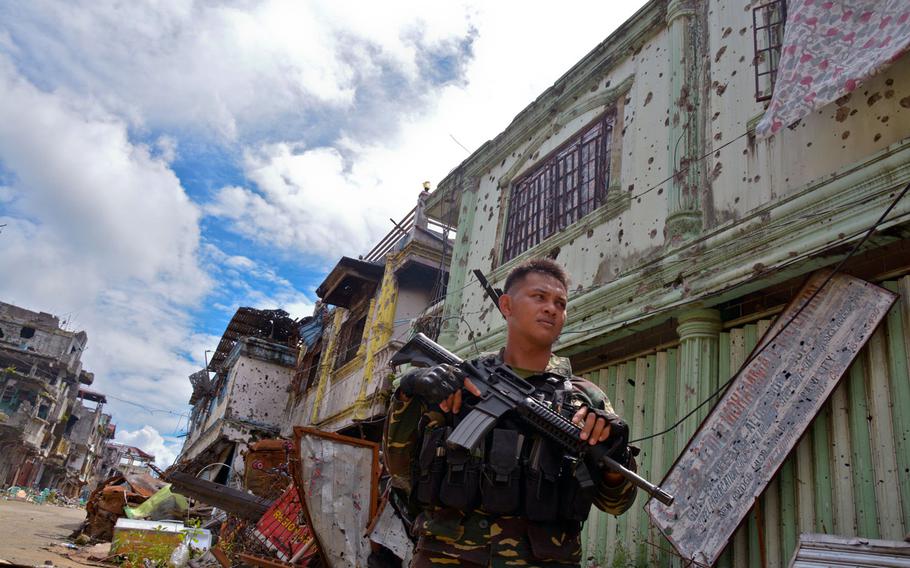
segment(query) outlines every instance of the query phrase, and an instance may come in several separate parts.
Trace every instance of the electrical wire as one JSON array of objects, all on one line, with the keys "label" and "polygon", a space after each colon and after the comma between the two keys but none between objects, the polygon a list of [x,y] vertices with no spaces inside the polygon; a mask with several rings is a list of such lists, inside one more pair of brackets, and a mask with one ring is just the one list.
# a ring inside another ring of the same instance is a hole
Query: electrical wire
[{"label": "electrical wire", "polygon": [[[865,233],[863,237],[851,249],[846,256],[839,261],[822,283],[787,321],[783,323],[771,338],[763,342],[759,348],[755,350],[741,366],[741,369],[746,367],[760,355],[770,345],[777,339],[780,335],[803,311],[840,271],[844,265],[865,243],[880,224],[884,222],[887,216],[910,189],[910,182],[904,188],[890,204],[878,219]],[[700,409],[717,396],[723,393],[726,389],[740,374],[736,373],[721,385],[703,401],[667,429],[631,441],[628,443],[636,443],[664,435],[677,428]]]}]

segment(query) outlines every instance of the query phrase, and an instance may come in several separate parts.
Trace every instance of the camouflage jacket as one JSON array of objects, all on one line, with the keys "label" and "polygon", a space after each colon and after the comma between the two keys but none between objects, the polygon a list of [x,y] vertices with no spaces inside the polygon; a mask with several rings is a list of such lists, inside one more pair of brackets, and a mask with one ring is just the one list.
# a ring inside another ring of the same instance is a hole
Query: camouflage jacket
[{"label": "camouflage jacket", "polygon": [[[519,516],[492,516],[480,511],[459,511],[448,508],[432,507],[421,510],[414,525],[414,531],[420,538],[418,548],[429,549],[447,558],[456,558],[488,566],[491,556],[527,558],[533,548],[533,558],[577,565],[580,557],[580,523],[534,523]],[[391,398],[383,441],[383,455],[394,487],[407,493],[412,489],[411,476],[423,432],[445,425],[445,416],[436,407],[430,408],[418,397],[402,400],[395,393]],[[552,377],[570,381],[573,392],[590,407],[613,412],[611,403],[601,389],[589,381],[573,376],[568,359],[553,355],[545,371],[526,378],[531,384]],[[636,488],[629,482],[616,486],[607,485],[602,476],[594,474],[597,489],[593,504],[605,512],[617,515],[631,507],[636,497]],[[481,356],[501,358],[501,352]],[[547,542],[552,550],[539,550]],[[533,539],[534,532],[540,533],[543,538]],[[631,469],[637,469],[633,460]]]}]

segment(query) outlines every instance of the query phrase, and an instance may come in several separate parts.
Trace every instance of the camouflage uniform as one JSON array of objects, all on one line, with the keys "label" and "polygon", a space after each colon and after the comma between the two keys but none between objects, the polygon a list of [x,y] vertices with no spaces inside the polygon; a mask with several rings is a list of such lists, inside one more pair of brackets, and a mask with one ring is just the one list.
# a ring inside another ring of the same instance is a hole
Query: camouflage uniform
[{"label": "camouflage uniform", "polygon": [[[412,530],[418,538],[417,552],[411,566],[417,568],[460,565],[494,567],[517,566],[559,567],[577,566],[581,560],[580,522],[533,522],[521,516],[490,515],[480,510],[463,511],[449,507],[422,507]],[[413,466],[423,433],[446,425],[446,416],[435,406],[431,408],[416,396],[404,402],[396,395],[392,396],[384,438],[384,458],[392,479],[393,487],[410,493]],[[536,386],[549,377],[570,381],[576,406],[582,404],[612,412],[611,404],[601,389],[587,380],[573,376],[568,359],[553,355],[545,372],[525,377]],[[636,497],[636,489],[629,481],[614,487],[606,485],[600,472],[591,472],[597,485],[593,504],[605,512],[617,515],[630,508]],[[482,356],[501,358],[503,352]],[[634,461],[629,468],[636,469]]]}]

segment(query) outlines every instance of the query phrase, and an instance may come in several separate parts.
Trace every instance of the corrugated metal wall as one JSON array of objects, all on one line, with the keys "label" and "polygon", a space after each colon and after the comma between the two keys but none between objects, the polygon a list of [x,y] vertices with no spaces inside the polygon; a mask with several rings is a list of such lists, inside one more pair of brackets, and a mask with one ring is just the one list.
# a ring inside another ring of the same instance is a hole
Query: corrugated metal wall
[{"label": "corrugated metal wall", "polygon": [[[910,531],[910,380],[907,363],[910,352],[910,302],[910,276],[882,284],[901,296],[832,395],[734,537],[717,564],[723,567],[786,567],[796,547],[799,533],[810,532],[900,540]],[[603,388],[619,414],[630,424],[632,439],[663,430],[681,417],[678,374],[679,348],[673,347],[585,375]],[[672,547],[650,526],[644,509],[645,496],[641,491],[633,508],[619,518],[594,510],[585,526],[583,537],[590,566],[631,566],[670,565]],[[682,428],[640,444],[639,473],[656,482],[663,478],[696,426],[708,413],[707,407]],[[722,382],[736,372],[772,321],[764,320],[722,331],[719,338],[719,375]]]}]

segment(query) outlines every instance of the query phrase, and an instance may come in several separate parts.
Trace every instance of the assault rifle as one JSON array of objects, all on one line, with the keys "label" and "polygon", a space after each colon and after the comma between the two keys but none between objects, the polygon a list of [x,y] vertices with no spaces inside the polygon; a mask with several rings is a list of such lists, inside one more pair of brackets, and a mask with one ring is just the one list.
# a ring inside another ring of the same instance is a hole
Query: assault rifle
[{"label": "assault rifle", "polygon": [[476,448],[502,415],[513,409],[523,422],[554,441],[570,454],[577,457],[576,476],[584,487],[591,487],[592,483],[584,465],[586,459],[610,471],[618,473],[662,503],[669,506],[673,503],[674,497],[634,472],[624,467],[607,455],[608,449],[604,441],[593,446],[580,439],[581,429],[569,420],[545,406],[534,398],[535,387],[512,371],[508,366],[488,360],[464,361],[419,332],[392,357],[390,364],[394,366],[410,363],[416,366],[432,366],[445,363],[458,367],[480,391],[479,400],[471,411],[455,428],[447,439],[448,445],[469,450]]}]

